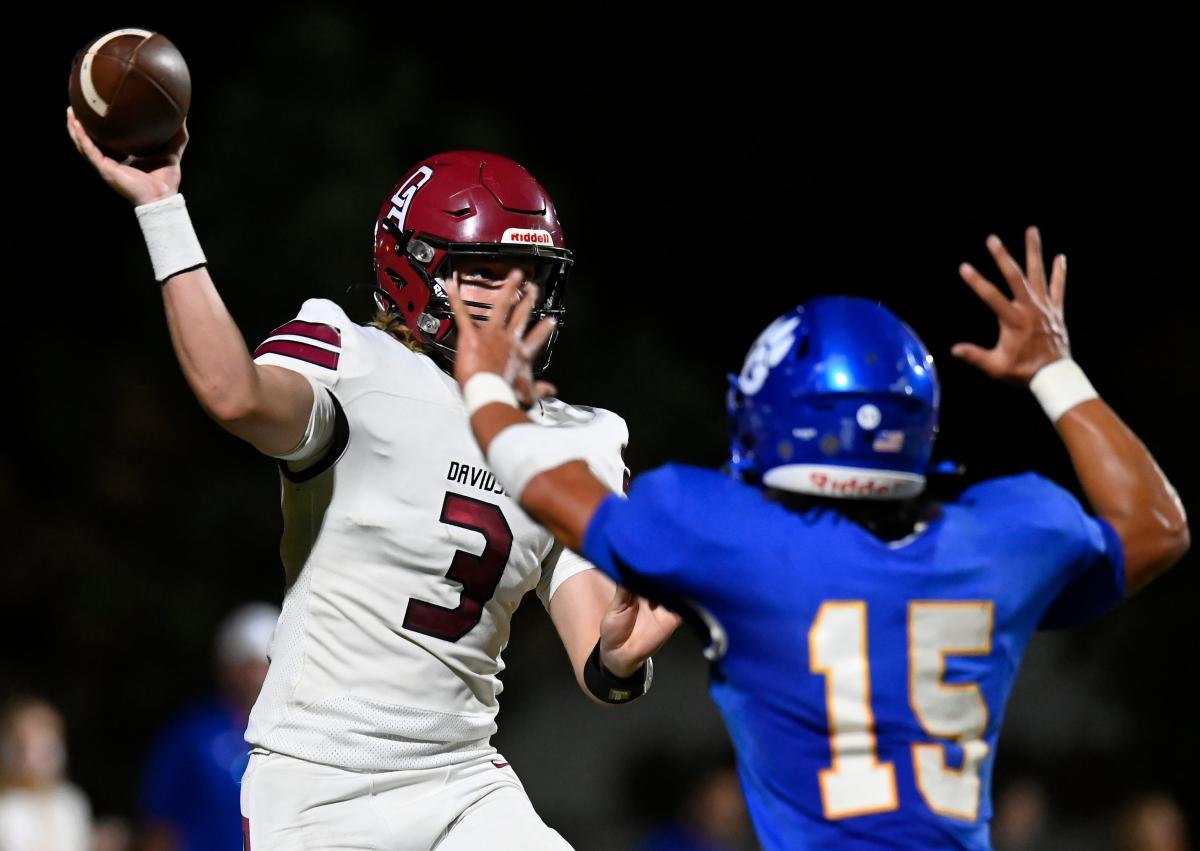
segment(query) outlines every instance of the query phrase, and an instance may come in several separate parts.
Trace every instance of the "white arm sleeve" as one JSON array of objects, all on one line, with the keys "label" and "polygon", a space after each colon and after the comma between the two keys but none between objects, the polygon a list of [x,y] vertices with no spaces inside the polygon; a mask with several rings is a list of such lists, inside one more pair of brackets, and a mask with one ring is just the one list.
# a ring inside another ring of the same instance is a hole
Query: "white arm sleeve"
[{"label": "white arm sleeve", "polygon": [[313,394],[313,404],[306,429],[299,443],[289,453],[273,456],[279,459],[293,463],[302,468],[305,461],[313,461],[320,457],[332,442],[336,423],[336,408],[330,393],[325,386],[312,377],[301,372],[311,386]]},{"label": "white arm sleeve", "polygon": [[595,569],[591,563],[573,551],[557,543],[542,565],[542,576],[537,587],[537,594],[543,605],[548,610],[553,596],[566,580],[586,570]]}]

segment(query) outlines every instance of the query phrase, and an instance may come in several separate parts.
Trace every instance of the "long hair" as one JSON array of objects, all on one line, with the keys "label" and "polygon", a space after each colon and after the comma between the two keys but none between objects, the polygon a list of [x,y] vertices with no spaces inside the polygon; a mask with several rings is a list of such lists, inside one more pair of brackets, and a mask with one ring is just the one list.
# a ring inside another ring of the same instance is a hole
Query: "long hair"
[{"label": "long hair", "polygon": [[378,308],[374,316],[366,325],[385,331],[412,351],[420,353],[428,353],[428,348],[420,342],[410,328],[406,326],[400,315]]}]

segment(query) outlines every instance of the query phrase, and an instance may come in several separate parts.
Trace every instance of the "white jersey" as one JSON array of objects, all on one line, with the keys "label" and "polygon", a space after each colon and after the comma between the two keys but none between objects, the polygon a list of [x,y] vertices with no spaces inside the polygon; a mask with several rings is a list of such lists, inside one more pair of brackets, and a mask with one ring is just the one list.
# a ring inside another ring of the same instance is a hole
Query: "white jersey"
[{"label": "white jersey", "polygon": [[[458,384],[427,356],[413,352],[385,331],[353,323],[336,303],[309,299],[296,319],[276,330],[255,352],[255,361],[305,373],[328,389],[339,412],[332,446],[317,463],[297,472],[281,464],[284,533],[281,548],[288,589],[271,647],[269,674],[250,718],[247,739],[252,745],[309,761],[362,771],[433,768],[489,753],[511,618],[525,592],[535,588],[546,606],[560,583],[591,565],[556,543],[550,533],[527,516],[496,481],[472,436]],[[598,477],[619,492],[626,472],[621,454],[629,433],[622,418],[610,412],[545,399],[529,416],[543,425],[584,429],[590,438],[589,465]]]},{"label": "white jersey", "polygon": [[62,782],[49,791],[36,791],[14,788],[0,792],[0,851],[88,851],[91,846],[91,811],[87,799],[79,789],[70,783]]}]

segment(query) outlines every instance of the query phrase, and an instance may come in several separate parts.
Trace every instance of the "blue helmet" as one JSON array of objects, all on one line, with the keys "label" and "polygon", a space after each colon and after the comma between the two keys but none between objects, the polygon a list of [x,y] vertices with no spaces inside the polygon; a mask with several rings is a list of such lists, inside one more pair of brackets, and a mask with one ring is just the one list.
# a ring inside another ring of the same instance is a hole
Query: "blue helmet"
[{"label": "blue helmet", "polygon": [[731,376],[727,406],[732,426],[731,473],[741,478],[780,490],[840,498],[902,499],[922,492],[937,430],[940,389],[931,354],[914,332],[884,306],[866,299],[837,296],[811,299],[778,318],[754,341],[739,375]]}]

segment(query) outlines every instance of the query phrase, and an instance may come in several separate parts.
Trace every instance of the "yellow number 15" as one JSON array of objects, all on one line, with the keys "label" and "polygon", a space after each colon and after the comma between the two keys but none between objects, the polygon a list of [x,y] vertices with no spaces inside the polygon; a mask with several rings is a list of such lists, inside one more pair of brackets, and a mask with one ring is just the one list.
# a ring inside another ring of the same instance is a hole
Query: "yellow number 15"
[{"label": "yellow number 15", "polygon": [[[916,785],[928,807],[939,814],[971,821],[977,819],[981,788],[979,771],[989,749],[982,737],[989,721],[987,705],[977,684],[944,684],[944,658],[948,655],[987,655],[991,650],[994,604],[990,601],[911,601],[908,608],[908,689],[910,706],[923,729],[933,738],[953,741],[964,750],[961,769],[947,768],[944,744],[911,743]],[[867,608],[865,600],[823,602],[809,631],[810,671],[824,676],[832,765],[818,773],[825,818],[837,819],[898,809],[894,762],[878,760],[871,701],[867,638]]]}]

